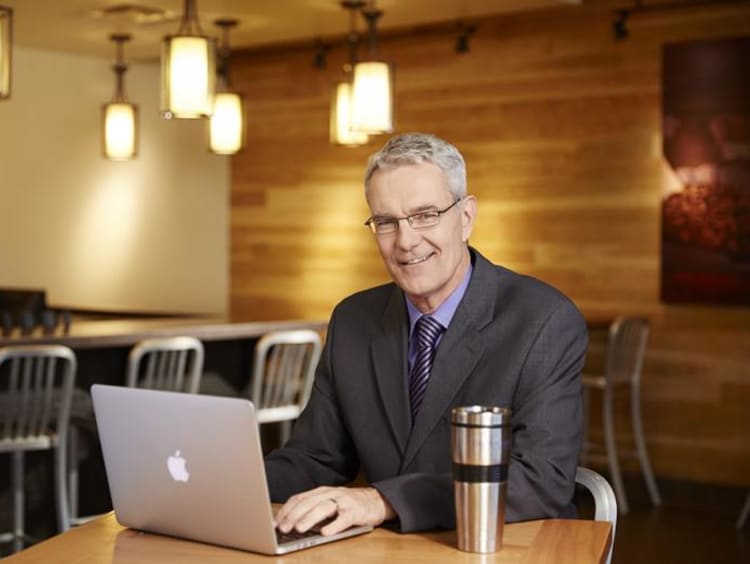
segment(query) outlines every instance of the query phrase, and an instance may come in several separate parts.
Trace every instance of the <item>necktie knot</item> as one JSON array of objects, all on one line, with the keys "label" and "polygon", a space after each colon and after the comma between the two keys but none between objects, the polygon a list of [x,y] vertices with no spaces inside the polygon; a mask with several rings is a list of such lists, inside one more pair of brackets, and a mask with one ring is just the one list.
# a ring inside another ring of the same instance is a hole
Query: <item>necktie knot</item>
[{"label": "necktie knot", "polygon": [[442,325],[433,318],[424,314],[417,322],[415,327],[415,331],[418,349],[429,348],[434,349],[438,339],[443,329]]}]

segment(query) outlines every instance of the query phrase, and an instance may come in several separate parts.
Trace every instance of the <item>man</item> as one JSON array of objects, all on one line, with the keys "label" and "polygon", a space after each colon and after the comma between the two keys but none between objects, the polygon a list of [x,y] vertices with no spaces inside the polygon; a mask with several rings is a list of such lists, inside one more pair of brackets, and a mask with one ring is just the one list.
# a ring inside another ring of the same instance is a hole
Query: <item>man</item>
[{"label": "man", "polygon": [[[309,403],[296,424],[290,442],[267,457],[266,468],[272,500],[285,503],[277,516],[278,529],[305,531],[324,518],[336,517],[321,530],[330,535],[352,525],[389,523],[402,532],[455,526],[449,418],[453,407],[478,404],[512,408],[512,458],[509,468],[506,520],[512,521],[569,515],[582,433],[580,374],[587,344],[586,324],[571,301],[544,283],[492,264],[468,245],[477,212],[477,198],[467,194],[464,160],[455,147],[431,135],[415,133],[396,136],[370,158],[365,176],[365,194],[372,215],[367,221],[393,282],[345,298],[334,310]],[[343,487],[360,473],[367,480],[368,487]]]}]

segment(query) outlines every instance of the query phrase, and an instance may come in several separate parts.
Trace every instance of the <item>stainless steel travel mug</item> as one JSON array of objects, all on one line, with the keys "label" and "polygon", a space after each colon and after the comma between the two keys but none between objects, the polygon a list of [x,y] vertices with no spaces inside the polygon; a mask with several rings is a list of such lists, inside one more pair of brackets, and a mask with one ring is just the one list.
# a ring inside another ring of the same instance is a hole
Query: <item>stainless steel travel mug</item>
[{"label": "stainless steel travel mug", "polygon": [[511,446],[511,413],[509,409],[498,407],[469,406],[453,408],[452,413],[452,449],[458,548],[465,551],[483,553],[495,552],[502,547],[502,534],[505,518],[505,508],[508,468]]}]

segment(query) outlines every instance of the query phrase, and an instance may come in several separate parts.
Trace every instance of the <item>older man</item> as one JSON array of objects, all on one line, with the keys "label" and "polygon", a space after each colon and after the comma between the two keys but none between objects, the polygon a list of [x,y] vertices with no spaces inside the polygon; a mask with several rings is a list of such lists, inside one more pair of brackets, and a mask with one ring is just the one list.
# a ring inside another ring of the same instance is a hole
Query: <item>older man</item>
[{"label": "older man", "polygon": [[[467,193],[464,159],[454,146],[434,136],[416,133],[395,136],[369,160],[365,176],[365,195],[372,214],[367,222],[393,282],[352,295],[336,307],[330,320],[324,352],[317,370],[311,398],[286,445],[267,456],[266,467],[272,500],[285,503],[277,517],[278,529],[304,531],[326,517],[336,517],[321,530],[330,535],[352,525],[389,523],[402,532],[455,526],[450,446],[450,412],[454,406],[476,404],[505,406],[512,409],[512,458],[509,469],[506,519],[510,521],[570,515],[582,428],[580,375],[587,343],[586,324],[572,302],[548,285],[491,263],[467,244],[477,215],[477,199]],[[368,487],[346,487],[361,471]]]}]

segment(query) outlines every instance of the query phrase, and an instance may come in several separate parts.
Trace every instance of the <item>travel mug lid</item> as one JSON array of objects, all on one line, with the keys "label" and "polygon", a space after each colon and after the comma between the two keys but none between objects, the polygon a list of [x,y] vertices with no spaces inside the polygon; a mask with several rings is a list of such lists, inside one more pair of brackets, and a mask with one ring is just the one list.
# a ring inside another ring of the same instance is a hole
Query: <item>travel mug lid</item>
[{"label": "travel mug lid", "polygon": [[475,405],[458,407],[452,409],[452,423],[460,426],[496,427],[510,424],[511,418],[511,409],[495,406],[483,406]]}]

